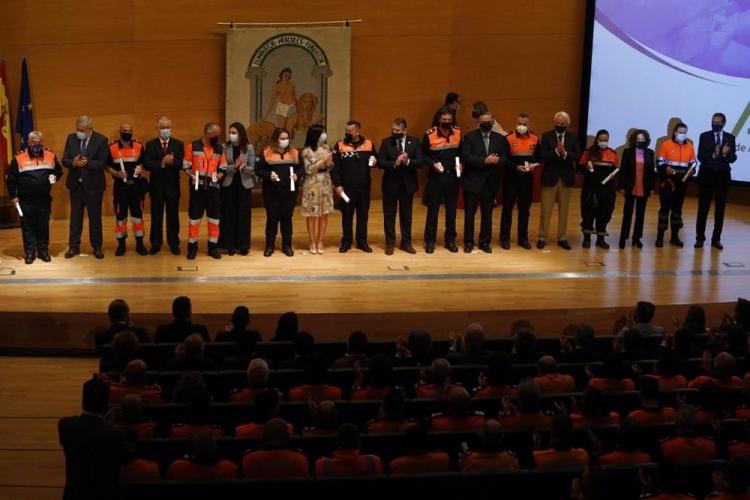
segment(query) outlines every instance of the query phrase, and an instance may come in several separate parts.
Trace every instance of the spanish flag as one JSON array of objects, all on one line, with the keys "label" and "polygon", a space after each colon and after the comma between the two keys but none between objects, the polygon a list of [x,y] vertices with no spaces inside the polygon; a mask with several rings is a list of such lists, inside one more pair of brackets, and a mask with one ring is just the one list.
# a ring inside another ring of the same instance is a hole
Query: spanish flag
[{"label": "spanish flag", "polygon": [[0,166],[5,173],[8,170],[13,157],[12,144],[12,135],[10,121],[9,104],[7,90],[7,81],[4,60],[0,60]]}]

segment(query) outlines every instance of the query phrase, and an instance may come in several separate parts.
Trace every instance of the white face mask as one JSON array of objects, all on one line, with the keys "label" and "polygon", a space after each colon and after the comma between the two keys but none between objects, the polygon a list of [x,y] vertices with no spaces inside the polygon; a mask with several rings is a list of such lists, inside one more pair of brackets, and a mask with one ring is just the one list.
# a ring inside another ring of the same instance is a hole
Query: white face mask
[{"label": "white face mask", "polygon": [[171,136],[171,129],[167,128],[163,128],[165,129],[160,129],[159,133],[161,138],[167,140],[165,139],[169,139]]},{"label": "white face mask", "polygon": [[280,140],[279,141],[279,147],[282,149],[286,149],[289,145],[289,139],[282,139]]},{"label": "white face mask", "polygon": [[676,141],[680,143],[684,142],[687,138],[687,134],[685,133],[677,133],[675,136]]},{"label": "white face mask", "polygon": [[525,135],[528,131],[528,127],[525,125],[517,125],[516,128],[516,132],[521,135]]},{"label": "white face mask", "polygon": [[599,141],[598,144],[599,148],[604,149],[606,149],[608,146],[608,141]]},{"label": "white face mask", "polygon": [[326,132],[322,132],[319,138],[319,143],[321,144],[325,144],[327,140],[327,134]]},{"label": "white face mask", "polygon": [[234,133],[230,133],[228,136],[228,140],[233,144],[237,144],[239,139],[238,134]]},{"label": "white face mask", "polygon": [[76,136],[78,140],[82,140],[86,139],[86,134],[85,132],[77,131],[76,134]]}]

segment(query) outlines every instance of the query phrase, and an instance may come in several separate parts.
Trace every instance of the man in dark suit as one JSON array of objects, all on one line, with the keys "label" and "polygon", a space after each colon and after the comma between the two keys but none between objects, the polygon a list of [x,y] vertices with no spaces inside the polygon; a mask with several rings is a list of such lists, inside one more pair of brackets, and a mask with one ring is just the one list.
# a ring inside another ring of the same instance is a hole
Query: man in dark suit
[{"label": "man in dark suit", "polygon": [[153,255],[159,252],[163,242],[163,226],[164,212],[166,206],[166,223],[167,241],[172,255],[180,255],[179,222],[180,176],[184,155],[184,146],[182,142],[171,137],[172,121],[164,116],[158,119],[157,126],[158,136],[146,144],[143,163],[146,170],[150,172],[151,221],[150,236],[151,249],[149,253]]},{"label": "man in dark suit", "polygon": [[398,209],[401,237],[400,249],[411,254],[417,253],[411,244],[412,212],[413,195],[418,189],[417,169],[423,164],[423,160],[418,139],[406,134],[407,124],[405,118],[395,118],[392,125],[392,135],[382,141],[378,156],[378,165],[384,172],[382,180],[384,226],[385,230],[386,255],[393,255],[396,237],[395,226],[396,213]]},{"label": "man in dark suit", "polygon": [[542,185],[540,230],[536,248],[545,249],[553,207],[556,199],[558,204],[558,229],[557,234],[558,246],[566,250],[571,250],[571,246],[567,240],[567,219],[571,192],[575,182],[576,165],[581,153],[577,138],[567,130],[570,124],[570,117],[566,112],[560,111],[554,115],[554,129],[544,133],[541,138],[539,146],[539,156],[544,163],[541,181]]},{"label": "man in dark suit", "polygon": [[115,299],[108,305],[108,315],[110,322],[110,327],[96,331],[94,336],[95,340],[95,345],[98,355],[102,354],[104,345],[112,343],[116,334],[122,331],[127,330],[133,332],[141,343],[149,343],[151,342],[144,327],[131,324],[130,310],[129,306],[125,300],[121,299]]},{"label": "man in dark suit", "polygon": [[177,343],[182,342],[188,337],[193,334],[199,334],[206,343],[210,341],[206,325],[196,324],[191,321],[192,313],[192,305],[189,297],[181,296],[174,299],[172,306],[172,310],[174,321],[168,324],[159,326],[155,332],[155,343]]},{"label": "man in dark suit", "polygon": [[101,260],[104,256],[102,249],[103,238],[102,227],[102,199],[105,188],[105,178],[104,171],[109,157],[108,141],[105,136],[93,131],[91,118],[85,115],[79,117],[76,122],[76,133],[67,136],[62,162],[63,166],[70,170],[65,184],[69,191],[71,208],[69,236],[69,248],[64,258],[71,258],[80,253],[80,248],[84,207],[88,212],[90,241],[96,258]]},{"label": "man in dark suit", "polygon": [[712,130],[702,133],[699,140],[698,157],[700,168],[698,177],[699,191],[699,203],[696,224],[696,239],[695,248],[702,248],[705,240],[705,232],[708,214],[712,199],[714,199],[714,226],[711,243],[714,248],[723,249],[721,241],[725,207],[729,188],[731,183],[731,164],[737,160],[735,138],[731,133],[723,131],[726,121],[726,116],[722,113],[715,113],[712,118]]},{"label": "man in dark suit", "polygon": [[63,417],[58,423],[59,441],[64,451],[66,480],[62,500],[95,500],[120,498],[119,491],[119,478],[120,466],[132,458],[133,451],[127,442],[125,433],[110,423],[103,413],[107,408],[110,390],[108,385],[100,379],[94,377],[83,384],[83,412],[80,416]]},{"label": "man in dark suit", "polygon": [[486,253],[491,253],[492,215],[495,196],[498,189],[501,169],[508,158],[508,143],[502,135],[492,130],[494,120],[493,116],[488,110],[478,115],[478,129],[468,133],[463,140],[462,157],[465,168],[463,175],[463,184],[465,209],[464,232],[464,253],[470,253],[474,248],[474,220],[478,206],[481,212],[481,221],[479,239],[479,248]]}]

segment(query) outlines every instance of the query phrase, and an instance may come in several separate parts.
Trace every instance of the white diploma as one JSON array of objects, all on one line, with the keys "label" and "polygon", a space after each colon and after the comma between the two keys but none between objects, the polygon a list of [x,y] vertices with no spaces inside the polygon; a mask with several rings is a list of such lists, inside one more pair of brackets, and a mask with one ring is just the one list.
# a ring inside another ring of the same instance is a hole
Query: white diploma
[{"label": "white diploma", "polygon": [[615,168],[601,183],[603,185],[607,184],[619,171],[619,168]]},{"label": "white diploma", "polygon": [[682,177],[682,182],[687,182],[688,178],[691,177],[695,170],[695,166],[693,163],[688,170],[686,172],[683,178]]},{"label": "white diploma", "polygon": [[48,178],[50,185],[55,184],[57,179],[54,174],[50,174]]},{"label": "white diploma", "polygon": [[344,191],[342,191],[341,194],[341,198],[347,203],[351,202],[350,201],[350,198],[348,197]]},{"label": "white diploma", "polygon": [[19,217],[23,217],[24,215],[19,202],[15,202],[15,207],[18,213]]},{"label": "white diploma", "polygon": [[198,191],[199,185],[199,174],[198,172],[194,172],[195,177],[194,186],[194,190],[197,191]]},{"label": "white diploma", "polygon": [[456,177],[459,178],[461,177],[461,167],[460,158],[456,156],[455,161]]},{"label": "white diploma", "polygon": [[295,190],[295,183],[293,175],[294,175],[294,170],[292,166],[289,167],[290,183],[290,191],[294,192]]},{"label": "white diploma", "polygon": [[371,167],[375,166],[376,162],[377,161],[375,156],[371,155],[369,158],[368,163],[369,167]]}]

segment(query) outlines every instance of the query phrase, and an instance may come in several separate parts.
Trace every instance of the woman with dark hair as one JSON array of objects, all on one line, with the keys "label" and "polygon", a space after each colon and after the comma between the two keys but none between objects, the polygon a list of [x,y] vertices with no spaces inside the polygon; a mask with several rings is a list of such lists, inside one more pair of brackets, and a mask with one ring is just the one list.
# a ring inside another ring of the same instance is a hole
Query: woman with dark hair
[{"label": "woman with dark hair", "polygon": [[618,163],[616,152],[609,147],[609,134],[607,130],[599,130],[596,134],[593,144],[582,153],[579,162],[580,170],[586,175],[581,193],[581,207],[582,219],[581,226],[583,234],[583,248],[591,248],[591,235],[596,234],[596,246],[603,249],[609,249],[609,244],[604,240],[608,233],[606,227],[612,216],[615,202],[615,183],[611,177]]},{"label": "woman with dark hair", "polygon": [[290,146],[290,134],[286,129],[276,128],[271,137],[271,143],[263,150],[256,168],[256,173],[263,179],[262,190],[267,219],[266,224],[266,235],[264,256],[269,257],[274,253],[277,230],[280,224],[282,237],[282,252],[289,257],[294,255],[292,248],[292,218],[298,190],[299,181],[304,173],[300,155],[297,149]]},{"label": "woman with dark hair", "polygon": [[275,331],[275,335],[270,341],[284,341],[289,342],[294,341],[299,331],[299,323],[297,314],[293,312],[286,312],[280,316],[277,322],[277,326]]},{"label": "woman with dark hair", "polygon": [[619,248],[624,250],[626,241],[629,237],[633,212],[635,207],[635,222],[632,235],[632,247],[643,248],[641,240],[643,235],[644,219],[647,201],[654,187],[654,179],[655,157],[654,150],[649,148],[650,140],[650,135],[648,131],[641,129],[633,131],[630,135],[627,148],[623,151],[620,165],[619,182],[619,189],[625,198],[622,223],[619,242]]},{"label": "woman with dark hair", "polygon": [[324,242],[328,216],[333,210],[333,187],[329,170],[333,167],[332,153],[330,148],[327,144],[327,133],[322,125],[316,124],[308,129],[302,156],[306,175],[302,187],[302,215],[306,217],[307,228],[310,241],[310,254],[324,254]]},{"label": "woman with dark hair", "polygon": [[[482,101],[478,101],[473,104],[472,117],[474,120],[478,120],[480,116],[489,112],[487,105]],[[508,134],[497,121],[493,116],[492,128],[491,130],[500,134],[506,137]]]},{"label": "woman with dark hair", "polygon": [[218,247],[225,249],[230,256],[238,252],[242,255],[247,255],[250,249],[251,217],[251,192],[255,184],[255,154],[253,146],[249,142],[246,129],[242,123],[234,122],[228,128],[228,141],[225,147],[225,155],[229,166],[222,181],[221,190],[221,215]]}]

